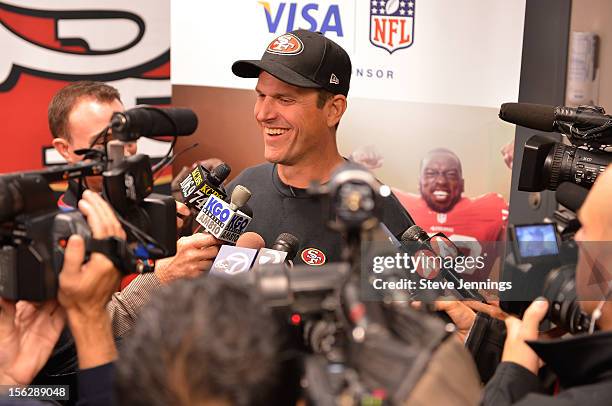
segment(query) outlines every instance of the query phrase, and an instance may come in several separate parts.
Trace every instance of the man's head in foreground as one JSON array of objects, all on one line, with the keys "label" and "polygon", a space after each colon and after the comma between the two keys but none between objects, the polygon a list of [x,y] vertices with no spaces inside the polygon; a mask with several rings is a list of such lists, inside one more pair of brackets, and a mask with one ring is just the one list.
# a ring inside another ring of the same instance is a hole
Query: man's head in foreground
[{"label": "man's head in foreground", "polygon": [[335,135],[337,126],[347,107],[346,97],[350,86],[351,64],[349,56],[339,45],[318,33],[300,30],[280,35],[270,43],[260,60],[243,60],[233,63],[232,70],[238,76],[248,78],[259,78],[256,88],[257,98],[254,110],[255,118],[261,129],[265,146],[265,159],[270,162],[291,166],[298,164],[312,164],[338,154]]},{"label": "man's head in foreground", "polygon": [[599,175],[578,213],[578,218],[582,226],[574,237],[579,246],[579,254],[576,272],[576,286],[581,308],[591,315],[603,299],[607,300],[602,310],[602,314],[599,324],[602,329],[612,330],[612,304],[611,300],[612,278],[612,210],[609,205],[612,200],[612,165]]},{"label": "man's head in foreground", "polygon": [[122,348],[117,377],[118,396],[122,405],[295,405],[300,393],[301,365],[295,353],[286,349],[285,331],[265,307],[252,296],[249,290],[228,279],[217,277],[206,277],[198,279],[179,281],[171,285],[151,302],[141,315],[131,337],[126,340]]},{"label": "man's head in foreground", "polygon": [[445,213],[450,211],[460,201],[464,188],[464,180],[462,176],[462,168],[461,163],[457,155],[448,149],[440,148],[428,152],[421,162],[419,184],[419,189],[422,197],[426,202],[430,209],[440,213]]},{"label": "man's head in foreground", "polygon": [[[75,154],[75,150],[90,148],[95,141],[93,147],[102,145],[103,137],[96,138],[107,127],[114,112],[123,112],[124,108],[121,102],[119,92],[113,87],[101,82],[85,81],[79,81],[71,84],[61,89],[53,98],[49,105],[48,112],[49,127],[54,138],[52,143],[55,148],[69,164],[82,160],[82,156]],[[95,191],[101,191],[101,178],[91,176],[88,180],[88,186]],[[126,154],[131,155],[136,152],[136,143],[126,144]]]}]

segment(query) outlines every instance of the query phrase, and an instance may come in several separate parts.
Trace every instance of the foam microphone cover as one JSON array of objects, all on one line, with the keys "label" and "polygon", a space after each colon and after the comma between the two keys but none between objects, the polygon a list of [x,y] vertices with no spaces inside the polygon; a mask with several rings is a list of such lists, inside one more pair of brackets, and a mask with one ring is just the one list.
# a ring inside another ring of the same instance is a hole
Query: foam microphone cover
[{"label": "foam microphone cover", "polygon": [[581,207],[585,200],[589,190],[585,188],[570,182],[562,182],[558,187],[555,195],[557,202],[569,209],[575,212]]},{"label": "foam microphone cover", "polygon": [[281,233],[276,239],[273,244],[271,248],[278,251],[283,251],[288,253],[286,259],[287,260],[293,260],[297,253],[299,246],[299,239],[293,235],[289,233]]},{"label": "foam microphone cover", "polygon": [[246,232],[240,236],[236,242],[236,246],[244,248],[250,248],[258,250],[265,247],[265,242],[263,238],[257,233],[253,232]]},{"label": "foam microphone cover", "polygon": [[555,107],[547,105],[524,103],[505,103],[500,106],[499,118],[505,121],[528,128],[548,132],[555,132]]},{"label": "foam microphone cover", "polygon": [[241,185],[237,185],[234,189],[231,195],[231,205],[234,205],[236,207],[240,207],[244,206],[251,197],[251,193],[245,186]]}]

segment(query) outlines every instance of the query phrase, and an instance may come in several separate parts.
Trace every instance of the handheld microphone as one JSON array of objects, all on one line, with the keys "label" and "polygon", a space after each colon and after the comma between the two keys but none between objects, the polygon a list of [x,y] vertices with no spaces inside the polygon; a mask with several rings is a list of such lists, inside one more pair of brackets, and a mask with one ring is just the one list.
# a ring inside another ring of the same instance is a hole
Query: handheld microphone
[{"label": "handheld microphone", "polygon": [[194,133],[198,126],[198,119],[195,113],[191,109],[183,108],[160,108],[145,105],[136,107],[123,112],[117,112],[113,113],[110,125],[115,139],[126,142],[137,140],[139,137],[174,136],[190,135]]},{"label": "handheld microphone", "polygon": [[253,218],[241,211],[237,209],[244,206],[251,196],[250,191],[245,187],[241,185],[237,185],[232,192],[230,203],[226,202],[220,198],[214,195],[209,196],[196,219],[209,233],[221,240],[228,242],[235,243]]},{"label": "handheld microphone", "polygon": [[574,212],[578,211],[584,202],[590,190],[570,182],[562,182],[558,187],[556,191],[555,195],[557,202],[566,207]]},{"label": "handheld microphone", "polygon": [[548,132],[553,132],[557,131],[557,122],[571,123],[581,127],[591,128],[603,126],[612,122],[612,117],[597,111],[581,108],[575,108],[560,106],[551,106],[538,104],[524,103],[505,103],[501,105],[499,116],[501,120],[532,129]]},{"label": "handheld microphone", "polygon": [[223,163],[216,167],[210,172],[199,164],[191,171],[187,175],[180,183],[181,193],[183,197],[183,202],[190,208],[200,211],[211,194],[223,199],[227,198],[227,193],[222,185],[221,185],[230,173],[231,169],[227,164]]},{"label": "handheld microphone", "polygon": [[[440,275],[446,280],[453,283],[454,288],[463,298],[477,300],[482,302],[486,302],[485,298],[476,291],[460,287],[462,279],[451,267],[441,266]],[[423,246],[428,250],[436,254],[436,256],[440,256],[439,249],[434,249],[431,244],[429,235],[418,225],[413,225],[404,232],[401,239],[403,244],[409,245],[416,242]],[[462,256],[457,249],[457,253],[454,257]]]},{"label": "handheld microphone", "polygon": [[214,261],[210,271],[212,275],[223,276],[232,276],[246,272],[252,267],[257,254],[257,250],[262,249],[265,245],[263,238],[258,234],[254,232],[246,232],[239,237],[235,246],[226,245],[222,245]]},{"label": "handheld microphone", "polygon": [[289,233],[281,233],[274,242],[271,249],[265,248],[261,248],[254,263],[259,265],[272,264],[276,264],[290,261],[294,259],[297,253],[299,246],[299,240],[293,235]]}]

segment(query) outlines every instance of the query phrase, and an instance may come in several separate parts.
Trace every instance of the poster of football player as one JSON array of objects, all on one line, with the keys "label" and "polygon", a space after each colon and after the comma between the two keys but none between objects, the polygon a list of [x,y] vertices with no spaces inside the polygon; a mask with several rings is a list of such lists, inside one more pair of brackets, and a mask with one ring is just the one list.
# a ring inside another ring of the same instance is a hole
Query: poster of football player
[{"label": "poster of football player", "polygon": [[446,148],[437,148],[429,151],[421,160],[418,177],[418,186],[419,194],[407,193],[395,188],[394,192],[403,205],[411,214],[418,225],[431,234],[441,232],[451,239],[464,253],[471,256],[484,255],[486,267],[479,274],[465,275],[467,279],[479,280],[488,276],[499,255],[499,245],[495,242],[505,240],[505,233],[508,215],[508,205],[501,194],[494,192],[485,193],[478,196],[470,197],[464,194],[466,180],[463,175],[462,162],[458,155]]}]

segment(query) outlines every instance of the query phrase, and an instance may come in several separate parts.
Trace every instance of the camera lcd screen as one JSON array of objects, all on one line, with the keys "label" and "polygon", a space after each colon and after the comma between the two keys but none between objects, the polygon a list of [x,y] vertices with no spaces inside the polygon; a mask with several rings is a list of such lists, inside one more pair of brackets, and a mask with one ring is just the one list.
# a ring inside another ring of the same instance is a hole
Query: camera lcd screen
[{"label": "camera lcd screen", "polygon": [[526,258],[530,258],[546,256],[553,256],[559,254],[559,248],[556,236],[555,224],[534,224],[530,225],[515,226],[515,232],[516,240],[521,257]]}]

